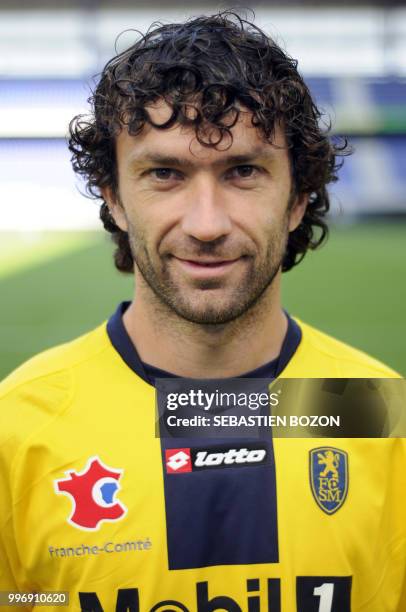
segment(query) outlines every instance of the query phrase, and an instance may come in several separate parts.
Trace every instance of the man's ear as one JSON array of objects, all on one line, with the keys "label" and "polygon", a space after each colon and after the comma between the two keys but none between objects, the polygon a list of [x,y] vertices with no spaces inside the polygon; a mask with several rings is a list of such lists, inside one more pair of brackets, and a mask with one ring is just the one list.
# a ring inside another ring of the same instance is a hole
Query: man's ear
[{"label": "man's ear", "polygon": [[305,214],[309,199],[309,194],[301,194],[295,198],[293,205],[291,206],[289,218],[289,232],[295,231],[300,224]]},{"label": "man's ear", "polygon": [[102,196],[106,203],[109,209],[111,215],[116,225],[124,232],[128,232],[128,225],[127,220],[123,206],[119,198],[113,191],[110,187],[106,187],[101,189]]}]

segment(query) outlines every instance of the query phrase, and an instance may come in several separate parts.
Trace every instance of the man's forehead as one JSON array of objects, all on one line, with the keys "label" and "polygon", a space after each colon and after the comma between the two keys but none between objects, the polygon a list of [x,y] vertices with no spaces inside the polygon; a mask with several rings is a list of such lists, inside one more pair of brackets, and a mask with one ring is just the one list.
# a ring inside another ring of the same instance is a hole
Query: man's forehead
[{"label": "man's forehead", "polygon": [[191,164],[198,163],[212,165],[220,165],[231,159],[240,160],[259,158],[270,161],[287,155],[286,144],[284,134],[280,126],[275,126],[275,132],[272,142],[265,141],[259,131],[251,124],[251,117],[243,116],[231,130],[232,139],[226,133],[217,148],[205,146],[199,143],[193,126],[187,127],[177,124],[167,129],[159,129],[149,125],[145,126],[141,133],[132,137],[127,130],[122,130],[117,139],[117,148],[118,156],[126,159],[130,164],[143,163],[154,163],[164,159],[182,160]]}]

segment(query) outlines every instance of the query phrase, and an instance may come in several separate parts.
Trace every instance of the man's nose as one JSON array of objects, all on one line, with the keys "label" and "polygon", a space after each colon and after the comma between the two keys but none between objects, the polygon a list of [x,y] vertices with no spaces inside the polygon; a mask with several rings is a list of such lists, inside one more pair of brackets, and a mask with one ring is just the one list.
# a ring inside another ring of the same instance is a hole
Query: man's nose
[{"label": "man's nose", "polygon": [[221,188],[216,182],[208,177],[201,177],[200,180],[196,180],[195,184],[188,194],[188,200],[185,207],[185,212],[182,221],[182,228],[185,234],[203,242],[213,241],[230,233],[232,226],[231,220],[228,214],[225,206],[224,197],[222,197]]}]

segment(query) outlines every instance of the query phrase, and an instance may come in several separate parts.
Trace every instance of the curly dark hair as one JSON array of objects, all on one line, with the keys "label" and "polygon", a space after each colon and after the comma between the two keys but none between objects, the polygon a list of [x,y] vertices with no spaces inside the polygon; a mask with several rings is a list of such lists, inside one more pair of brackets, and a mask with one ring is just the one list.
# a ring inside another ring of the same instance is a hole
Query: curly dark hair
[{"label": "curly dark hair", "polygon": [[[91,117],[80,115],[71,120],[69,145],[74,171],[86,178],[88,195],[101,200],[100,218],[116,244],[115,265],[122,272],[133,272],[133,260],[127,233],[117,227],[100,190],[107,187],[115,194],[118,188],[114,140],[124,125],[134,137],[148,124],[162,130],[177,124],[193,127],[198,141],[203,146],[217,148],[225,136],[232,138],[231,129],[238,120],[241,106],[252,112],[251,121],[266,141],[272,142],[276,124],[280,123],[284,128],[290,158],[293,188],[296,195],[308,194],[309,202],[303,220],[297,229],[290,233],[282,268],[285,272],[302,260],[307,250],[317,248],[326,238],[328,231],[325,216],[329,209],[329,197],[326,186],[337,179],[337,171],[343,164],[336,159],[350,153],[345,140],[341,145],[330,136],[330,125],[321,126],[321,114],[297,69],[297,61],[288,56],[278,45],[253,23],[233,12],[227,11],[210,16],[201,16],[182,23],[162,24],[157,22],[129,48],[109,61],[104,68],[94,94],[89,100],[92,105]],[[165,123],[157,125],[150,118],[145,106],[162,98],[172,109],[172,115]],[[191,116],[190,105],[196,109]]]}]

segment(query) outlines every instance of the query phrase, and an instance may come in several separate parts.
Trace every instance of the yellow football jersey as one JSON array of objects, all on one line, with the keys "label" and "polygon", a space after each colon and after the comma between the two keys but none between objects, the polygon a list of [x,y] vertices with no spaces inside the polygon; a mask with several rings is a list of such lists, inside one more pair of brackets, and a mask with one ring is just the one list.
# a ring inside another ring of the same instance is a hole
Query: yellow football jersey
[{"label": "yellow football jersey", "polygon": [[[401,438],[379,439],[273,439],[262,442],[237,441],[207,443],[176,439],[166,442],[155,436],[155,389],[144,373],[120,319],[125,305],[110,320],[84,336],[36,356],[10,375],[0,386],[0,590],[26,593],[69,592],[69,610],[136,612],[406,612],[406,442]],[[291,348],[283,356],[276,374],[281,378],[391,378],[397,375],[381,363],[299,321],[290,323]],[[55,593],[48,609],[62,609]]]}]

